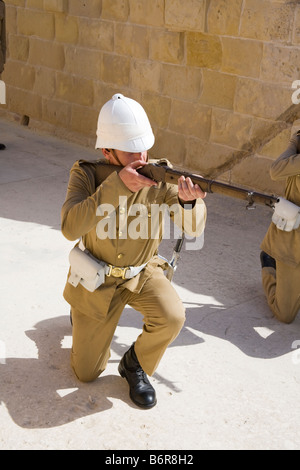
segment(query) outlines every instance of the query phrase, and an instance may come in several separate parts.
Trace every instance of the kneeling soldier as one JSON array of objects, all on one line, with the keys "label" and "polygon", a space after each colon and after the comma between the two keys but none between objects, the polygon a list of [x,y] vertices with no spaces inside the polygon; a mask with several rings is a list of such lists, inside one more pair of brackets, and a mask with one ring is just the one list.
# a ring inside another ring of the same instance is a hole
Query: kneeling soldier
[{"label": "kneeling soldier", "polygon": [[164,275],[165,261],[158,256],[158,248],[162,238],[163,222],[160,217],[158,237],[150,236],[138,237],[136,233],[130,232],[128,224],[133,222],[134,218],[130,211],[134,207],[146,208],[147,225],[151,223],[151,206],[164,204],[170,207],[176,207],[182,223],[181,229],[193,236],[199,236],[204,230],[206,218],[205,193],[188,178],[179,177],[178,186],[165,183],[156,183],[138,173],[137,169],[148,162],[147,151],[154,145],[154,136],[147,116],[140,103],[116,93],[101,109],[98,120],[96,148],[101,149],[105,162],[116,165],[119,170],[107,175],[103,162],[77,161],[71,169],[66,198],[62,208],[62,233],[69,240],[80,240],[71,252],[70,261],[71,266],[63,296],[71,306],[73,333],[71,363],[77,377],[82,381],[93,381],[103,372],[110,356],[110,345],[124,307],[128,304],[142,314],[144,323],[142,332],[120,361],[119,372],[128,382],[132,401],[140,407],[150,408],[156,404],[156,394],[146,374],[153,375],[166,349],[179,333],[185,321],[185,310],[180,299],[170,282]]}]

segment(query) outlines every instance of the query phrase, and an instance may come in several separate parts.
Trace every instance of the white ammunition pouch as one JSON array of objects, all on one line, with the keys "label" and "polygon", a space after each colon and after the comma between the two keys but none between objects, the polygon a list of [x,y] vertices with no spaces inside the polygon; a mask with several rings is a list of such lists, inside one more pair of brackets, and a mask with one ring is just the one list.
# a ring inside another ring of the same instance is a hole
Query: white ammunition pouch
[{"label": "white ammunition pouch", "polygon": [[71,251],[69,255],[69,260],[71,268],[70,276],[69,276],[68,281],[72,286],[77,287],[79,283],[89,291],[93,292],[105,282],[105,276],[127,279],[131,279],[141,272],[147,264],[147,262],[140,266],[118,267],[107,264],[103,261],[96,259],[87,249],[86,250],[81,240],[79,246],[75,246]]},{"label": "white ammunition pouch", "polygon": [[69,260],[71,268],[71,272],[69,277],[68,282],[75,287],[80,283],[90,292],[94,292],[105,280],[106,269],[107,265],[103,262],[95,259],[90,253],[86,251],[82,251],[77,245],[71,251],[69,255]]},{"label": "white ammunition pouch", "polygon": [[300,224],[300,207],[289,201],[283,198],[279,198],[279,202],[275,203],[275,207],[274,212],[272,218],[272,222],[276,225],[278,229],[289,232],[293,230],[298,228]]}]

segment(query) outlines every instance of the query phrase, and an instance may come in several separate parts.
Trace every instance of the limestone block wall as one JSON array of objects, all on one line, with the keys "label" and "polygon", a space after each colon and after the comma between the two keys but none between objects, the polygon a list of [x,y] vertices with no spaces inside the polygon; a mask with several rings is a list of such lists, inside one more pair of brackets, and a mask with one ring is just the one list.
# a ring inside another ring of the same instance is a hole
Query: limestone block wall
[{"label": "limestone block wall", "polygon": [[292,105],[292,83],[300,78],[300,2],[287,0],[167,0],[6,0],[8,58],[2,78],[6,84],[7,104],[1,106],[1,115],[11,119],[30,121],[28,125],[94,147],[96,126],[99,109],[116,91],[140,101],[149,115],[156,137],[151,156],[167,157],[176,165],[209,176],[264,191],[282,191],[269,177],[269,166],[285,147],[291,134],[291,128],[282,126],[272,136],[269,131],[277,125],[276,119]]}]

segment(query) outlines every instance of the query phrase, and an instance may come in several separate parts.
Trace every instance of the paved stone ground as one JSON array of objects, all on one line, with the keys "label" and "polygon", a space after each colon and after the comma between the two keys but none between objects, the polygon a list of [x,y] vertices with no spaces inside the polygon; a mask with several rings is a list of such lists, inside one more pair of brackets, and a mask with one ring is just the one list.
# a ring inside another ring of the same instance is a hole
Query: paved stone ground
[{"label": "paved stone ground", "polygon": [[[60,231],[60,211],[65,195],[70,166],[79,158],[95,158],[95,152],[31,130],[1,119],[0,124],[0,141],[7,145],[7,149],[0,153],[0,255],[1,263],[0,304],[0,449],[196,450],[203,449],[300,449],[299,404],[300,359],[296,348],[300,339],[300,318],[291,325],[280,324],[269,312],[261,287],[259,255],[259,245],[271,219],[270,209],[261,205],[253,211],[246,211],[244,202],[215,194],[207,196],[208,218],[203,249],[188,239],[173,282],[187,309],[186,324],[176,341],[168,349],[157,371],[151,379],[158,396],[158,405],[150,410],[140,410],[130,402],[127,382],[118,375],[117,368],[121,356],[136,338],[141,327],[141,315],[129,308],[125,309],[112,343],[112,355],[106,372],[92,384],[83,384],[77,381],[70,368],[71,327],[69,321],[69,309],[62,296],[68,265],[68,254],[73,244],[64,239]],[[175,240],[164,240],[161,253],[170,257]]]}]

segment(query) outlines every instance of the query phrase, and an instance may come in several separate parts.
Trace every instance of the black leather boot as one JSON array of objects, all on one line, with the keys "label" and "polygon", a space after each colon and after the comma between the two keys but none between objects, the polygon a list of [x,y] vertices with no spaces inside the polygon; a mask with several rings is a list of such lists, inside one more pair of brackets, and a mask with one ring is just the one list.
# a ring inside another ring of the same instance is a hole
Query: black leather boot
[{"label": "black leather boot", "polygon": [[271,267],[275,269],[276,269],[276,260],[266,253],[267,252],[262,251],[260,254],[261,267],[263,268],[266,267]]},{"label": "black leather boot", "polygon": [[132,401],[138,406],[144,408],[150,408],[156,405],[156,394],[154,389],[150,383],[146,374],[143,370],[136,356],[134,349],[134,343],[130,349],[126,352],[121,360],[119,365],[118,370],[121,376],[126,379],[128,383],[130,388],[130,392],[129,394]]}]

